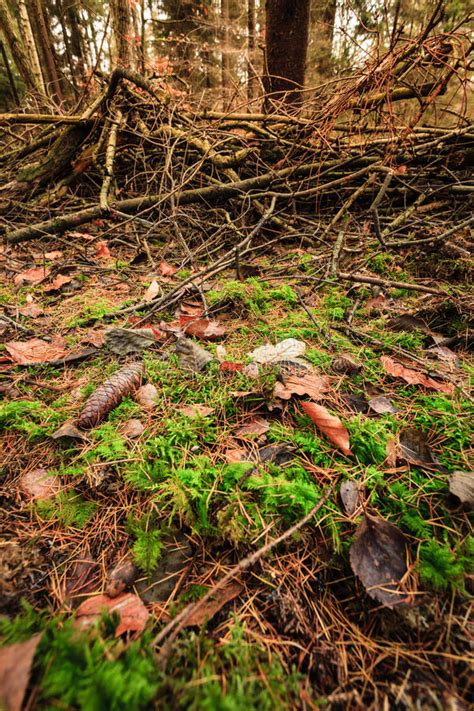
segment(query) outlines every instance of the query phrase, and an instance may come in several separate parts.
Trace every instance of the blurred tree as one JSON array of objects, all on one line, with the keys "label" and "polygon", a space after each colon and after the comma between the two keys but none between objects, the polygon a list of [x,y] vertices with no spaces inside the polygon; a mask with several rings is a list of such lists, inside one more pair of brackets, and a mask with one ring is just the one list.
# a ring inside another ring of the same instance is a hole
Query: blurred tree
[{"label": "blurred tree", "polygon": [[[34,66],[32,59],[19,34],[6,0],[0,0],[0,29],[10,50],[14,62],[28,90],[35,91],[44,94],[44,87],[42,79],[41,71],[38,72],[38,67]],[[18,14],[19,16],[19,9],[17,6]]]},{"label": "blurred tree", "polygon": [[130,0],[110,0],[110,7],[112,23],[114,49],[112,55],[117,66],[134,69],[136,65],[135,58],[136,53],[135,50],[136,42],[132,12],[132,8]]}]

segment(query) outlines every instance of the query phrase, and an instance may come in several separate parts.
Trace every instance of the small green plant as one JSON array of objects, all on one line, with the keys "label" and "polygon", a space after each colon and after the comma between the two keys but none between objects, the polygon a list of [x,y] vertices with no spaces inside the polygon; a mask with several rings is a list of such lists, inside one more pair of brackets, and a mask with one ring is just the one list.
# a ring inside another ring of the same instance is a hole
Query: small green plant
[{"label": "small green plant", "polygon": [[32,441],[42,438],[51,434],[66,417],[59,408],[48,407],[43,403],[39,401],[20,401],[3,402],[0,406],[0,429],[2,428],[15,430],[24,434]]},{"label": "small green plant", "polygon": [[41,500],[36,503],[36,510],[39,516],[45,520],[50,521],[55,520],[66,528],[76,528],[83,529],[96,512],[97,506],[94,502],[85,500],[74,490],[61,492],[53,499]]},{"label": "small green plant", "polygon": [[419,555],[419,568],[420,578],[423,583],[436,590],[444,590],[450,587],[457,589],[462,588],[462,581],[464,573],[464,568],[462,562],[458,560],[449,547],[441,545],[435,541],[430,541],[420,546]]}]

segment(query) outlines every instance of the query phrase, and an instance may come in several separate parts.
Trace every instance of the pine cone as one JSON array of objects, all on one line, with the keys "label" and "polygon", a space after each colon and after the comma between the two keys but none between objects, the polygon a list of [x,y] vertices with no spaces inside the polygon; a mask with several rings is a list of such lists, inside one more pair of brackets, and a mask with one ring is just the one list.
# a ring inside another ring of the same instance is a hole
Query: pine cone
[{"label": "pine cone", "polygon": [[108,412],[117,406],[124,397],[132,393],[140,386],[144,372],[144,368],[143,364],[138,362],[125,366],[117,371],[114,375],[95,390],[86,402],[84,407],[76,422],[77,426],[82,429],[90,429],[96,426],[104,419]]}]

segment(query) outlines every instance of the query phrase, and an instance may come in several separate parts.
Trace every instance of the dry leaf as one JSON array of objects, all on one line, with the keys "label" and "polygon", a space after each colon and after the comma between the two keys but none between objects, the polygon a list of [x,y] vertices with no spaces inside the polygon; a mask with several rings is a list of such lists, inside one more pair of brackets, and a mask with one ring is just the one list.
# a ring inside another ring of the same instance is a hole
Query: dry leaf
[{"label": "dry leaf", "polygon": [[458,364],[458,358],[456,354],[452,350],[445,346],[441,345],[437,345],[428,349],[427,354],[433,354],[442,361],[447,363],[454,364]]},{"label": "dry leaf", "polygon": [[95,254],[96,258],[101,259],[107,260],[111,258],[111,254],[106,241],[105,240],[101,240],[96,243],[95,248]]},{"label": "dry leaf", "polygon": [[145,431],[145,427],[142,422],[138,419],[132,418],[125,422],[121,429],[121,433],[125,436],[133,439],[139,437]]},{"label": "dry leaf", "polygon": [[243,438],[254,435],[259,436],[266,433],[269,430],[270,426],[267,420],[260,417],[256,417],[251,420],[237,429],[236,429],[234,433],[236,437]]},{"label": "dry leaf", "polygon": [[65,589],[65,601],[70,604],[76,607],[80,603],[80,599],[90,594],[100,586],[102,578],[101,567],[97,561],[87,559],[76,560],[67,575]]},{"label": "dry leaf", "polygon": [[472,508],[474,501],[474,472],[468,472],[457,470],[449,474],[449,489],[451,493],[458,497],[461,502],[468,505]]},{"label": "dry leaf", "polygon": [[184,333],[204,340],[212,341],[221,338],[226,334],[226,330],[225,326],[215,320],[203,319],[199,319],[185,322],[185,325],[181,323],[181,317],[180,320],[180,324],[184,326]]},{"label": "dry leaf", "polygon": [[396,526],[379,517],[373,517],[366,515],[357,530],[355,539],[350,550],[350,559],[352,570],[359,578],[370,596],[389,608],[406,604],[408,600],[406,593],[402,588],[402,581],[407,571],[406,562],[407,553],[405,537]]},{"label": "dry leaf", "polygon": [[267,344],[256,349],[247,355],[259,364],[274,363],[281,361],[293,361],[298,362],[297,358],[305,353],[306,347],[305,343],[293,338],[289,338],[280,342],[275,345]]},{"label": "dry leaf", "polygon": [[134,583],[139,574],[139,569],[131,560],[125,560],[115,566],[108,576],[106,591],[107,595],[111,598],[115,598]]},{"label": "dry leaf", "polygon": [[224,372],[242,372],[244,368],[243,363],[238,363],[227,361],[221,361],[219,367],[219,371]]},{"label": "dry leaf", "polygon": [[6,343],[5,347],[13,360],[20,365],[29,365],[41,363],[45,363],[61,359],[65,357],[67,352],[65,340],[59,336],[54,338],[51,342],[47,342],[41,339],[36,338],[25,341],[11,341]]},{"label": "dry leaf", "polygon": [[330,414],[328,410],[323,406],[314,403],[302,402],[302,408],[315,424],[343,453],[349,456],[353,454],[350,449],[349,434],[338,417]]},{"label": "dry leaf", "polygon": [[239,463],[247,460],[247,450],[240,448],[234,448],[225,451],[224,455],[227,462],[231,464],[234,463]]},{"label": "dry leaf", "polygon": [[352,480],[346,480],[341,483],[340,490],[340,496],[346,512],[351,517],[361,503],[360,491],[358,483]]},{"label": "dry leaf", "polygon": [[354,374],[360,371],[362,366],[354,359],[348,354],[342,354],[333,359],[331,366],[333,371],[338,374]]},{"label": "dry leaf", "polygon": [[46,252],[44,255],[45,258],[49,260],[53,260],[61,259],[63,256],[63,252],[58,250],[52,250],[54,251]]},{"label": "dry leaf", "polygon": [[386,303],[386,297],[382,294],[377,295],[379,296],[373,297],[368,299],[365,305],[365,309],[370,312],[378,312],[382,311]]},{"label": "dry leaf", "polygon": [[14,278],[14,284],[17,286],[21,286],[24,284],[36,284],[40,283],[46,279],[52,271],[48,268],[42,267],[34,267],[18,274]]},{"label": "dry leaf", "polygon": [[309,397],[313,400],[318,400],[322,398],[329,388],[329,382],[327,378],[321,377],[315,374],[308,372],[301,375],[295,374],[291,374],[285,379],[284,383],[277,381],[274,388],[274,396],[285,400],[289,399],[294,395],[305,395]]},{"label": "dry leaf", "polygon": [[411,464],[414,464],[422,467],[426,466],[431,469],[435,469],[442,472],[446,471],[433,454],[427,442],[425,434],[422,431],[415,428],[406,428],[399,433],[399,439],[397,457]]},{"label": "dry leaf", "polygon": [[207,416],[213,413],[215,409],[214,408],[199,404],[192,404],[179,407],[177,411],[186,416],[191,417],[197,417],[195,416],[203,417]]},{"label": "dry leaf", "polygon": [[117,328],[106,329],[104,341],[106,346],[114,353],[121,356],[139,352],[153,345],[156,341],[154,329],[150,328],[131,329]]},{"label": "dry leaf", "polygon": [[51,436],[52,439],[57,440],[67,440],[71,439],[75,440],[84,441],[87,439],[83,432],[80,431],[72,421],[68,421],[56,430]]},{"label": "dry leaf", "polygon": [[158,394],[158,390],[153,384],[149,383],[140,387],[135,394],[135,398],[138,403],[147,410],[151,411],[154,410],[157,404]]},{"label": "dry leaf", "polygon": [[178,315],[180,319],[184,316],[188,316],[188,320],[201,317],[203,315],[204,311],[202,302],[188,300],[181,303],[179,309]]},{"label": "dry leaf", "polygon": [[215,354],[217,360],[221,363],[226,361],[227,354],[227,350],[225,346],[220,344],[216,347]]},{"label": "dry leaf", "polygon": [[81,339],[81,344],[90,344],[97,348],[99,348],[103,346],[105,342],[105,336],[106,330],[104,329],[95,330],[90,328],[86,333]]},{"label": "dry leaf", "polygon": [[115,637],[118,637],[126,632],[136,632],[140,633],[144,630],[149,614],[145,606],[141,600],[137,595],[130,593],[125,593],[111,599],[108,595],[99,595],[84,601],[77,610],[77,622],[80,627],[88,627],[99,619],[105,611],[110,614],[117,613],[119,617],[119,623],[115,632]]},{"label": "dry leaf", "polygon": [[238,596],[243,591],[243,586],[239,582],[235,581],[230,583],[226,587],[218,589],[214,595],[202,606],[197,608],[187,619],[185,626],[200,626],[211,619],[229,602]]},{"label": "dry leaf", "polygon": [[380,359],[383,366],[387,373],[392,376],[401,378],[410,385],[421,385],[448,394],[454,393],[454,385],[450,383],[438,381],[416,370],[406,367],[387,356],[382,356]]},{"label": "dry leaf", "polygon": [[179,357],[180,364],[183,369],[199,372],[205,368],[213,358],[212,354],[207,351],[198,344],[186,338],[179,338],[176,345],[176,352]]},{"label": "dry leaf", "polygon": [[57,475],[53,475],[44,468],[39,468],[28,471],[22,474],[19,481],[20,487],[23,493],[31,500],[42,500],[52,498],[60,492],[61,488],[61,480]]},{"label": "dry leaf", "polygon": [[397,413],[399,411],[386,396],[378,396],[377,397],[371,398],[368,403],[370,409],[371,409],[378,414],[384,414],[388,413],[393,414]]},{"label": "dry leaf", "polygon": [[23,316],[32,318],[36,318],[44,314],[44,309],[35,303],[31,302],[26,305],[26,306],[18,308],[18,312]]},{"label": "dry leaf", "polygon": [[0,709],[7,711],[21,711],[26,690],[28,686],[33,660],[42,635],[38,634],[26,641],[6,646],[0,649]]},{"label": "dry leaf", "polygon": [[170,276],[174,275],[177,271],[177,268],[171,265],[164,260],[162,260],[159,265],[159,269],[160,273],[164,276]]},{"label": "dry leaf", "polygon": [[160,287],[157,281],[153,280],[150,284],[148,288],[146,290],[143,299],[147,302],[152,301],[158,295],[160,291]]},{"label": "dry leaf", "polygon": [[60,290],[62,286],[71,282],[74,278],[65,275],[59,274],[53,280],[50,285],[47,286],[42,290],[47,293],[56,291]]}]

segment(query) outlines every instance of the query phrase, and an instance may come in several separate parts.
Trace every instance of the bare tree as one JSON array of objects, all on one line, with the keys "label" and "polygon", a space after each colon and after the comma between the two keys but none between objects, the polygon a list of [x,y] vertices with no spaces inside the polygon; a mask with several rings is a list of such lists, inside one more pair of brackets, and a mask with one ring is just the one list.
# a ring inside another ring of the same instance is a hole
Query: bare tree
[{"label": "bare tree", "polygon": [[304,86],[310,15],[310,0],[266,0],[266,29],[265,33],[266,49],[266,65],[264,75],[264,83],[267,94],[265,105],[268,111],[273,103],[282,101],[287,104],[298,104],[301,100],[301,90]]},{"label": "bare tree", "polygon": [[[28,50],[36,49],[32,37],[31,27],[28,20],[29,29],[31,33],[32,46],[28,49],[20,38],[12,16],[8,7],[6,0],[0,0],[0,30],[3,34],[10,50],[14,62],[28,90],[39,92],[45,94],[39,62],[35,65]],[[27,14],[25,19],[29,20]]]},{"label": "bare tree", "polygon": [[47,92],[52,98],[58,102],[63,102],[63,93],[57,70],[55,53],[54,52],[54,43],[50,27],[46,13],[46,7],[42,0],[31,0],[29,7],[32,19],[37,30],[37,43],[40,53],[44,59],[43,68],[43,77],[47,86]]},{"label": "bare tree", "polygon": [[135,68],[135,48],[133,40],[134,34],[134,26],[131,5],[129,0],[111,0],[110,5],[113,35],[115,46],[115,60],[117,65],[128,68]]}]

